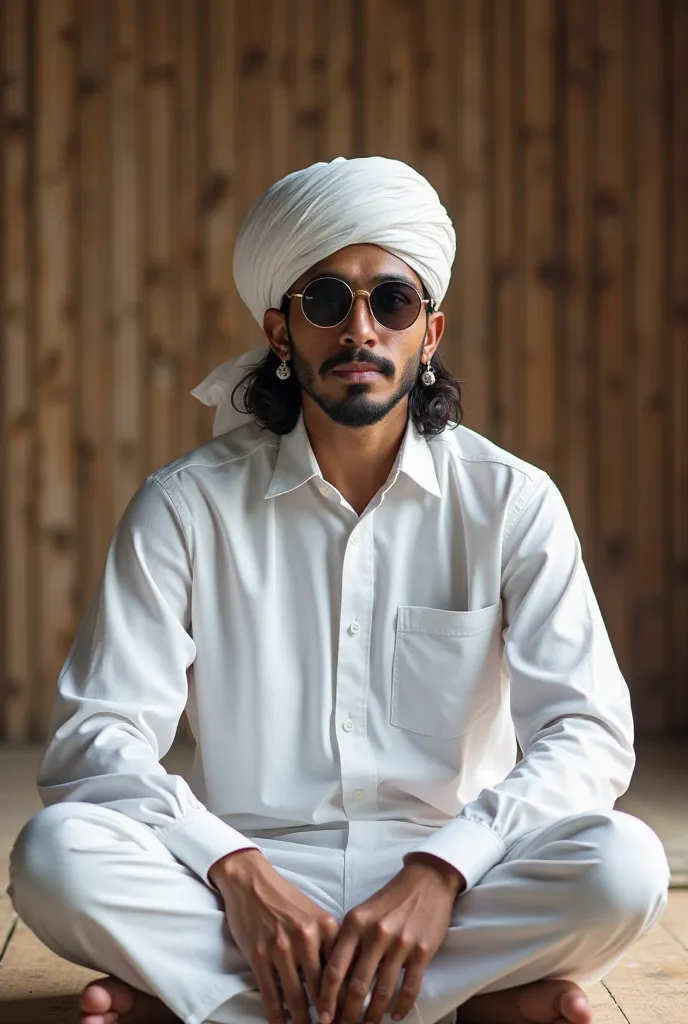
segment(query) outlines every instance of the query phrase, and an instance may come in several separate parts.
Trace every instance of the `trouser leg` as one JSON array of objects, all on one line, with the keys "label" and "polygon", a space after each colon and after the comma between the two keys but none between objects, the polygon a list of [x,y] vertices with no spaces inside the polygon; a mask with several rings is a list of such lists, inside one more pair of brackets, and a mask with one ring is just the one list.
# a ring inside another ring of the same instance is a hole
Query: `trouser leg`
[{"label": "trouser leg", "polygon": [[418,1005],[423,1024],[429,1024],[478,993],[499,991],[544,979],[564,978],[585,986],[599,981],[615,966],[633,944],[660,919],[668,901],[669,867],[660,839],[643,821],[621,811],[577,814],[526,837],[512,847],[505,858],[485,875],[479,884],[458,899],[446,941],[428,968]]},{"label": "trouser leg", "polygon": [[[185,1024],[199,1024],[209,1018],[213,1010],[243,992],[255,989],[255,977],[229,933],[220,896],[175,858],[148,827],[114,810],[84,803],[71,802],[49,806],[37,813],[20,832],[11,853],[9,894],[17,914],[46,945],[67,960],[115,976],[138,989],[160,998]],[[300,848],[298,856],[286,845],[276,869],[322,906],[341,917],[341,909],[327,891],[341,874],[341,852]],[[296,864],[304,866],[304,878],[295,873]],[[274,843],[266,851],[272,862]]]}]

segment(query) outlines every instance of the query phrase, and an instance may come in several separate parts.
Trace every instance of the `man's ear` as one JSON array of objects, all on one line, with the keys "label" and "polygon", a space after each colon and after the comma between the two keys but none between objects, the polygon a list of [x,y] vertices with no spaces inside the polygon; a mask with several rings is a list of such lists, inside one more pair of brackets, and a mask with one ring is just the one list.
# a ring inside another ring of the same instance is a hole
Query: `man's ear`
[{"label": "man's ear", "polygon": [[272,350],[281,360],[285,360],[289,358],[289,341],[285,315],[277,309],[271,308],[265,311],[264,318],[263,329]]},{"label": "man's ear", "polygon": [[446,318],[443,312],[437,311],[431,315],[430,322],[428,326],[428,335],[432,338],[434,346],[433,352],[437,349],[443,335],[446,323]]}]

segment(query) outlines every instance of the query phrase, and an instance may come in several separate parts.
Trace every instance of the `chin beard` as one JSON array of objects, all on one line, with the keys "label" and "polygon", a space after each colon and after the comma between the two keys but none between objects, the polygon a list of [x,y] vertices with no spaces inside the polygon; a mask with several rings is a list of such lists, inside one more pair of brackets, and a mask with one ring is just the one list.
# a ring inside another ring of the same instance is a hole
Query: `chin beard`
[{"label": "chin beard", "polygon": [[418,379],[419,358],[411,358],[407,363],[398,388],[387,400],[377,400],[370,396],[369,385],[364,383],[348,383],[346,397],[335,401],[327,398],[317,390],[314,375],[310,367],[302,359],[292,342],[292,361],[298,382],[303,391],[324,411],[333,422],[346,427],[357,428],[373,425],[379,422],[401,401],[411,392]]},{"label": "chin beard", "polygon": [[384,402],[369,397],[366,384],[350,384],[347,396],[343,399],[335,402],[325,398],[315,390],[304,387],[306,392],[328,416],[333,422],[346,427],[357,428],[373,425],[382,420],[412,389],[405,386]]}]

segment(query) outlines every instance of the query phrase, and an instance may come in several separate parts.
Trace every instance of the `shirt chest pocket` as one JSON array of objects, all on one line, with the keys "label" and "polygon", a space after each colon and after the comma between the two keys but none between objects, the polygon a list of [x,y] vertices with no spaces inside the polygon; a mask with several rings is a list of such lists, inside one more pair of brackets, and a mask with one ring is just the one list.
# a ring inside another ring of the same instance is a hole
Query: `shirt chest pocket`
[{"label": "shirt chest pocket", "polygon": [[473,611],[450,611],[414,606],[400,606],[398,612],[392,678],[391,724],[414,733],[444,739],[454,739],[466,733],[474,722],[489,715],[500,699],[502,645],[501,630],[501,604]]}]

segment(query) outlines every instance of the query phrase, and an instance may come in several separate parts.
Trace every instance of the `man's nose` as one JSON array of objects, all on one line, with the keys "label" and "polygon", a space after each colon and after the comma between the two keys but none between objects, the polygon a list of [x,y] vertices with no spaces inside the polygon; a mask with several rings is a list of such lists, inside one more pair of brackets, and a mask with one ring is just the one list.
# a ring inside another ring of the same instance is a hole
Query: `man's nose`
[{"label": "man's nose", "polygon": [[352,342],[358,346],[362,346],[377,339],[376,328],[376,323],[371,311],[367,295],[361,293],[355,296],[350,312],[342,325],[340,340],[343,344],[351,344]]}]

